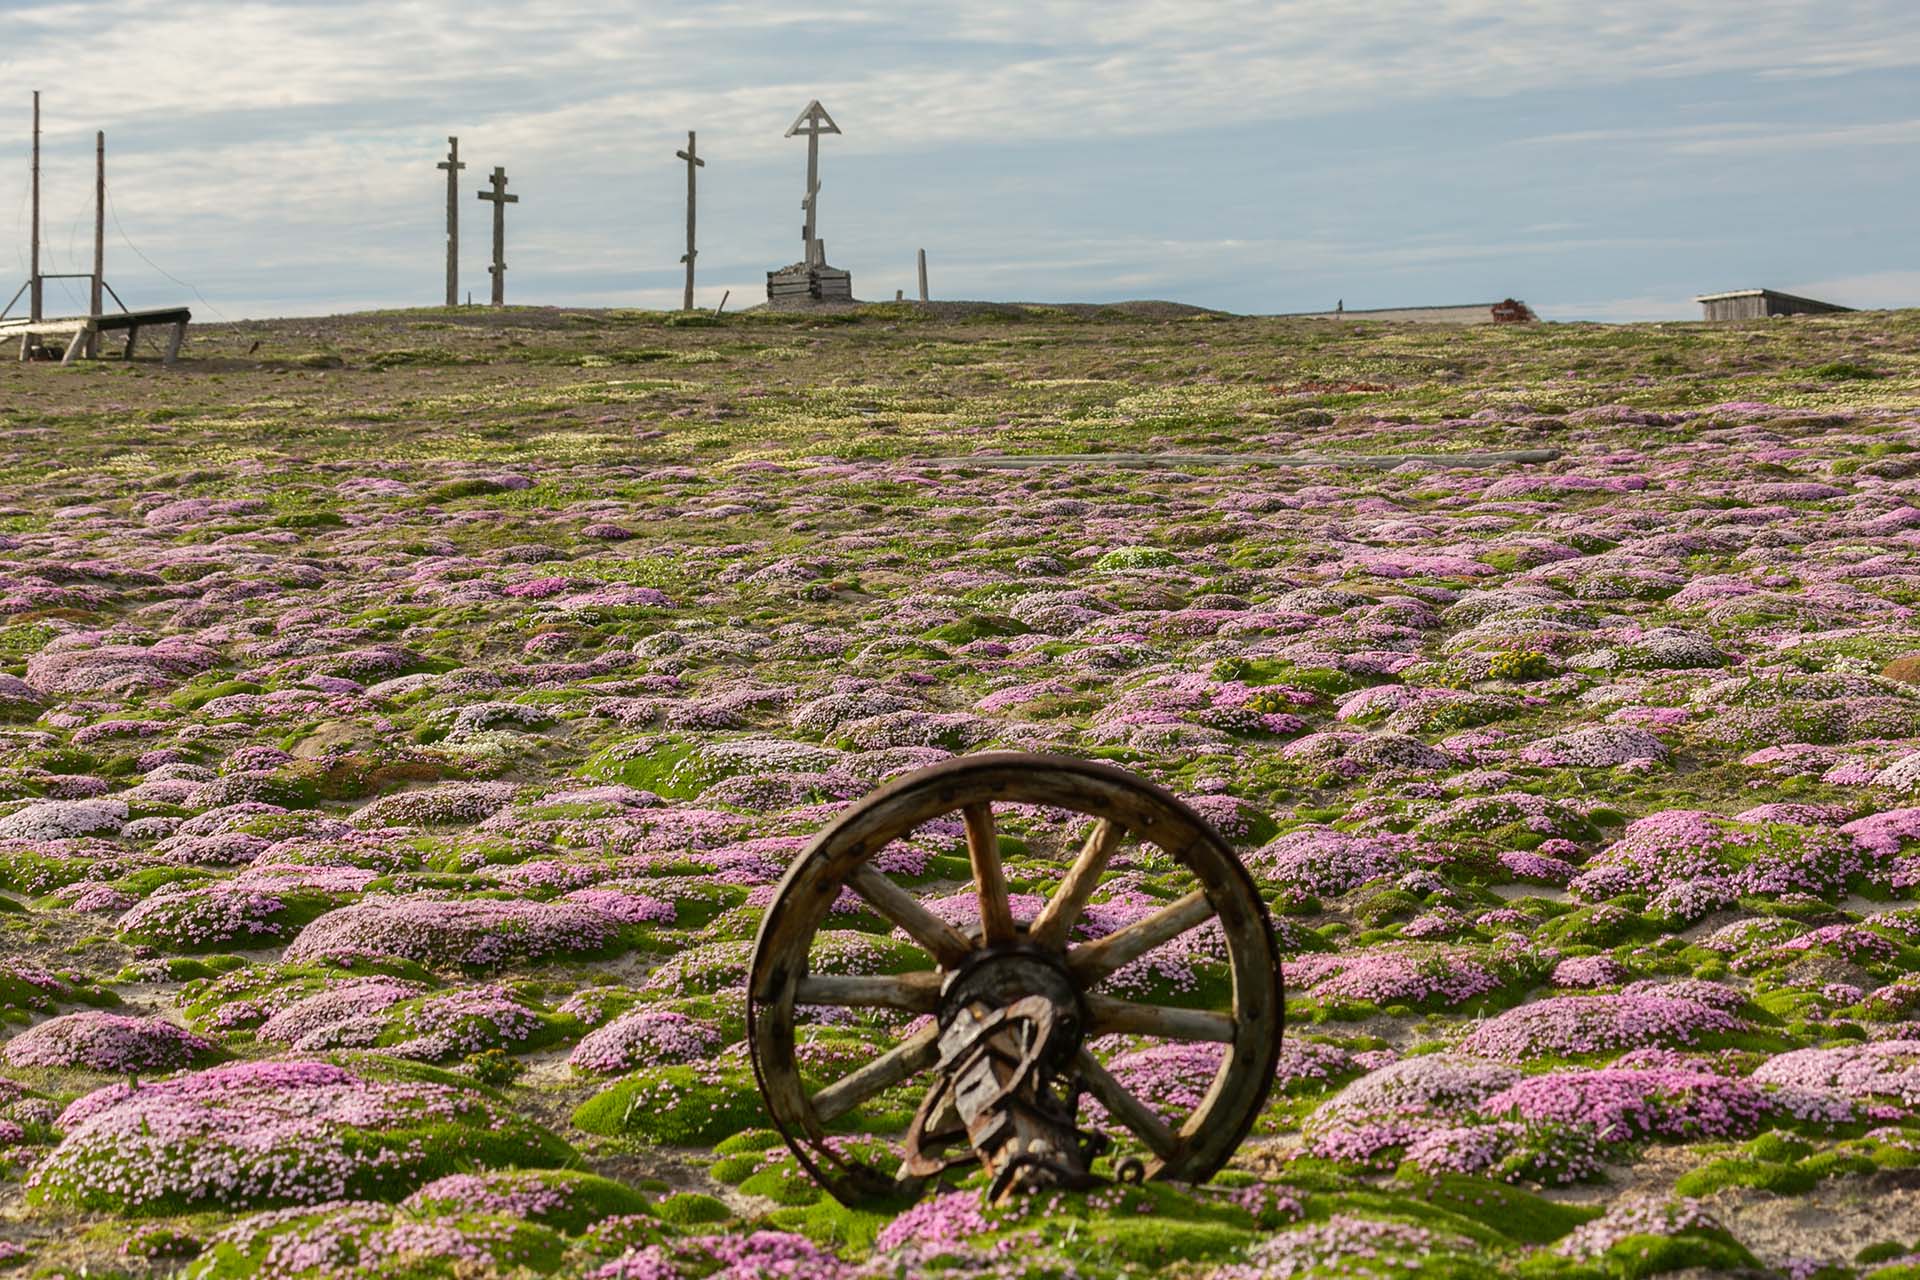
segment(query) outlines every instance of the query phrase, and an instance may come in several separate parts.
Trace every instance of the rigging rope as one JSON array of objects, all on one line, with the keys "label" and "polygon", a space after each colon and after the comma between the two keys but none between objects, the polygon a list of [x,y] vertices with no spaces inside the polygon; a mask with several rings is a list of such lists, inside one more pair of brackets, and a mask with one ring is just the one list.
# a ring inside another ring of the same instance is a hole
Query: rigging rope
[{"label": "rigging rope", "polygon": [[116,229],[127,246],[146,265],[171,282],[189,291],[223,323],[232,323],[195,286],[176,277],[159,266],[150,259],[133,243],[119,220],[110,185],[106,187],[107,199],[107,208],[113,220]]}]

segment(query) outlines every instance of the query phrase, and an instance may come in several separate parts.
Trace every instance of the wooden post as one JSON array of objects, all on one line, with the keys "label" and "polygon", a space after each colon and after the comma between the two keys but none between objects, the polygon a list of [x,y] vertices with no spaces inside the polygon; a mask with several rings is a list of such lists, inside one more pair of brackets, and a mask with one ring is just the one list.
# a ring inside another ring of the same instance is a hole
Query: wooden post
[{"label": "wooden post", "polygon": [[922,248],[917,253],[919,301],[923,304],[929,302],[926,250]]},{"label": "wooden post", "polygon": [[31,178],[30,262],[29,273],[29,318],[31,323],[39,323],[43,318],[43,284],[40,267],[41,213],[40,174],[41,137],[40,92],[33,91],[33,104]]},{"label": "wooden post", "polygon": [[491,306],[504,307],[504,281],[506,270],[504,246],[505,206],[519,201],[519,196],[505,193],[508,181],[504,168],[496,165],[490,179],[491,190],[477,193],[479,199],[493,202],[493,263],[490,269],[492,280]]},{"label": "wooden post", "polygon": [[445,305],[450,308],[458,306],[457,284],[458,272],[458,221],[457,208],[458,172],[467,168],[466,164],[458,159],[458,137],[449,136],[449,153],[447,159],[437,164],[437,168],[447,171],[447,216]]},{"label": "wooden post", "polygon": [[[98,318],[103,310],[105,189],[104,150],[104,131],[96,131],[96,213],[94,231],[94,252],[90,294],[89,315]],[[97,330],[90,334],[86,355],[90,358],[97,358],[99,338]]]},{"label": "wooden post", "polygon": [[824,251],[817,234],[817,197],[820,187],[818,176],[819,138],[824,133],[837,134],[841,132],[818,100],[812,100],[787,132],[788,138],[803,133],[808,139],[808,160],[806,193],[802,202],[805,218],[803,237],[806,252],[804,262],[809,267],[825,265]]},{"label": "wooden post", "polygon": [[819,191],[818,172],[818,130],[809,130],[806,193],[804,200],[805,223],[803,229],[803,240],[805,247],[805,260],[810,267],[824,261],[824,252],[820,249],[817,231],[817,196]]},{"label": "wooden post", "polygon": [[697,156],[695,131],[689,131],[686,151],[676,151],[676,156],[687,163],[686,251],[681,260],[686,266],[683,302],[683,311],[693,311],[696,246],[695,236],[696,224],[696,169],[705,165],[705,160]]}]

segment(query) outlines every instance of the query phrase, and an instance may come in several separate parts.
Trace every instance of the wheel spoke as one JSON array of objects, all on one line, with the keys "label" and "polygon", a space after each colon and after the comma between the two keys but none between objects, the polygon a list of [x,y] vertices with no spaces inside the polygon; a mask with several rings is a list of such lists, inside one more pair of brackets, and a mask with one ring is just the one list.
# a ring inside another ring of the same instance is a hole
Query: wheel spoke
[{"label": "wheel spoke", "polygon": [[963,934],[927,910],[918,899],[869,864],[862,864],[846,882],[880,914],[898,926],[930,953],[941,966],[950,967],[958,964],[972,949],[970,942]]},{"label": "wheel spoke", "polygon": [[1092,1035],[1115,1034],[1145,1035],[1174,1040],[1230,1043],[1235,1039],[1236,1021],[1231,1015],[1215,1011],[1146,1005],[1097,994],[1086,996]]},{"label": "wheel spoke", "polygon": [[933,1013],[939,1005],[940,975],[929,970],[895,975],[868,976],[809,975],[797,979],[794,1002],[798,1005],[887,1008],[914,1013]]},{"label": "wheel spoke", "polygon": [[1179,1150],[1179,1139],[1157,1115],[1122,1085],[1083,1047],[1078,1054],[1076,1066],[1079,1077],[1089,1092],[1102,1103],[1110,1114],[1138,1137],[1163,1161],[1172,1162]]},{"label": "wheel spoke", "polygon": [[1029,940],[1037,945],[1052,948],[1063,947],[1091,895],[1098,886],[1113,852],[1117,849],[1125,833],[1121,826],[1109,818],[1101,818],[1061,884],[1029,928]]},{"label": "wheel spoke", "polygon": [[828,1124],[868,1099],[906,1080],[933,1065],[938,1059],[939,1026],[930,1024],[891,1050],[813,1095],[812,1105],[820,1121]]},{"label": "wheel spoke", "polygon": [[1194,890],[1171,904],[1111,934],[1075,948],[1068,954],[1067,962],[1070,973],[1086,986],[1091,987],[1134,960],[1211,918],[1214,912],[1203,890]]},{"label": "wheel spoke", "polygon": [[1011,943],[1015,935],[1004,871],[999,853],[996,829],[990,805],[982,803],[965,806],[963,812],[968,849],[983,931],[983,943],[988,946]]}]

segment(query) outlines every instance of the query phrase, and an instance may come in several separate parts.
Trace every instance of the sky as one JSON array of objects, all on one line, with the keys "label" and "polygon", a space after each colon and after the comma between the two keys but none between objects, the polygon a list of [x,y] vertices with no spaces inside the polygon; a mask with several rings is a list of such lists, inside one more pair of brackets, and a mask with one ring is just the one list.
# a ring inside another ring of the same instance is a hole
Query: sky
[{"label": "sky", "polygon": [[[93,132],[108,133],[107,278],[132,307],[190,303],[202,319],[306,315],[440,303],[444,290],[446,137],[461,138],[461,289],[487,299],[491,208],[475,196],[496,164],[522,200],[507,210],[508,301],[571,306],[678,306],[681,293],[687,130],[701,152],[697,301],[736,307],[764,298],[765,271],[799,260],[806,144],[784,130],[817,97],[843,131],[822,141],[819,233],[862,299],[915,295],[915,250],[926,248],[934,297],[1056,302],[1162,298],[1250,313],[1526,299],[1544,319],[1697,319],[1696,293],[1764,286],[1858,307],[1920,306],[1920,3],[1900,0],[848,0],[827,7],[794,0],[281,0],[0,0],[0,299],[26,274],[31,90],[43,91],[45,271],[86,271],[91,253]],[[50,313],[84,305],[84,282],[48,283]]]}]

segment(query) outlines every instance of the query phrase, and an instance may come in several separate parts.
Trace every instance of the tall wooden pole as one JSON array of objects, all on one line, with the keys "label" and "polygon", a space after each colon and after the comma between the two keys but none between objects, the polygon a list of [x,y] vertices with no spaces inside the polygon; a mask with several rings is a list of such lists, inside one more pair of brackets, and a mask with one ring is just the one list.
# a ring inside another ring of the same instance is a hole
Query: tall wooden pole
[{"label": "tall wooden pole", "polygon": [[695,233],[696,227],[696,168],[705,166],[705,160],[697,156],[695,131],[689,131],[687,149],[675,154],[687,163],[687,195],[686,250],[681,260],[686,266],[683,302],[683,311],[693,311],[696,247]]},{"label": "tall wooden pole", "polygon": [[449,156],[436,167],[447,171],[447,219],[445,305],[450,308],[458,306],[458,172],[468,167],[458,159],[458,138],[449,136]]},{"label": "tall wooden pole", "polygon": [[43,319],[43,286],[40,267],[41,211],[40,178],[41,131],[39,91],[33,91],[31,187],[30,267],[29,284],[29,319],[37,323]]},{"label": "tall wooden pole", "polygon": [[806,219],[803,233],[806,249],[806,260],[809,267],[824,261],[824,254],[818,247],[816,222],[818,183],[819,133],[817,128],[808,132],[807,198]]},{"label": "tall wooden pole", "polygon": [[[96,131],[96,213],[94,227],[94,250],[90,294],[89,314],[96,317],[103,314],[105,199],[104,131]],[[89,337],[87,356],[97,359],[99,335],[96,328]]]},{"label": "tall wooden pole", "polygon": [[490,178],[491,190],[478,192],[478,198],[493,202],[493,263],[490,269],[492,279],[491,306],[504,307],[504,281],[506,270],[504,246],[505,206],[519,201],[519,196],[505,193],[508,181],[504,168],[496,165]]}]

